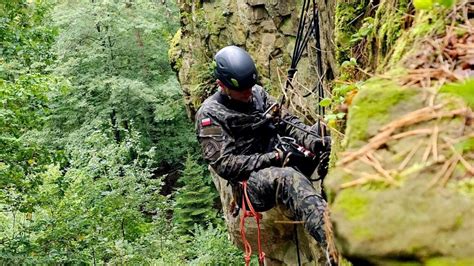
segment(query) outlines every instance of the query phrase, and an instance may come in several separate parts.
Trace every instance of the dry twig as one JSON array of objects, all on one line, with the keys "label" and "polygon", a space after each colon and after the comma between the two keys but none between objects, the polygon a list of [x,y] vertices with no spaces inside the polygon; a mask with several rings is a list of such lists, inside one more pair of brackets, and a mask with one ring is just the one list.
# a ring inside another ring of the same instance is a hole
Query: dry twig
[{"label": "dry twig", "polygon": [[435,125],[434,130],[433,128],[432,141],[431,145],[432,147],[433,157],[434,161],[437,161],[438,159],[438,147],[437,143],[438,135],[438,125]]},{"label": "dry twig", "polygon": [[370,174],[365,174],[365,175],[352,181],[347,182],[340,185],[339,188],[341,189],[345,189],[347,188],[365,184],[370,182],[373,181],[381,181],[386,182],[386,179],[382,177],[381,178],[378,174],[368,175]]},{"label": "dry twig", "polygon": [[448,168],[440,182],[440,184],[443,188],[449,180],[453,173],[456,166],[459,161],[459,159],[455,156],[453,161],[449,168]]},{"label": "dry twig", "polygon": [[449,159],[449,160],[444,163],[440,171],[431,181],[428,186],[429,188],[434,187],[445,174],[450,167],[456,159],[454,155]]},{"label": "dry twig", "polygon": [[439,113],[435,111],[443,106],[442,105],[438,105],[433,107],[425,107],[410,113],[382,127],[380,133],[369,140],[369,143],[364,146],[357,151],[347,152],[344,153],[344,157],[336,165],[341,165],[346,164],[362,156],[368,152],[374,150],[378,149],[381,145],[385,143],[391,139],[391,135],[396,129],[436,118],[451,117],[453,116],[466,114],[468,110],[467,108],[463,108],[447,112]]},{"label": "dry twig", "polygon": [[456,150],[450,141],[445,137],[443,137],[443,139],[449,147],[453,153],[457,158],[463,165],[466,169],[467,171],[473,175],[474,175],[474,167],[469,164],[460,153],[456,151]]},{"label": "dry twig", "polygon": [[414,155],[419,149],[423,143],[423,142],[419,141],[413,148],[407,156],[402,162],[397,169],[399,171],[404,170],[407,165],[410,160],[411,160]]}]

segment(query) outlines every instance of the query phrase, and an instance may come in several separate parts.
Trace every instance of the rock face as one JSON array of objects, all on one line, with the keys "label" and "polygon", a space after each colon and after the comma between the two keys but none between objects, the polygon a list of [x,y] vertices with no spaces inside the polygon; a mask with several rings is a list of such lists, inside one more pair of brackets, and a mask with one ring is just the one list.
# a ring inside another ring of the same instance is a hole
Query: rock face
[{"label": "rock face", "polygon": [[[410,0],[354,1],[335,1],[318,1],[319,12],[324,88],[332,93],[328,99],[333,108],[326,118],[332,127],[333,147],[330,172],[325,181],[329,202],[335,240],[339,251],[343,256],[357,265],[474,265],[474,130],[473,126],[474,90],[474,6],[471,0],[456,1],[456,6],[449,6],[451,1],[426,1],[425,10],[416,10]],[[184,91],[190,118],[205,97],[214,91],[211,63],[213,54],[222,47],[232,44],[246,48],[256,61],[263,85],[274,95],[281,93],[294,45],[301,0],[225,0],[221,1],[181,1],[182,29],[174,38],[170,56]],[[270,265],[296,265],[296,255],[292,225],[274,222],[286,220],[277,209],[263,214],[264,248]],[[318,80],[314,44],[298,64],[297,81],[299,88],[310,88]],[[220,193],[231,239],[240,246],[239,220],[228,214],[230,195],[224,180],[214,176],[214,181]],[[318,264],[319,253],[316,243],[298,227],[303,260],[308,265]],[[307,121],[314,122],[314,114],[306,110],[316,108],[314,94],[305,99],[288,96],[294,102],[288,107]],[[249,218],[247,229],[248,237],[256,236],[255,225]],[[337,81],[331,83],[333,76]]]},{"label": "rock face", "polygon": [[[184,92],[188,114],[192,118],[203,99],[213,93],[216,88],[212,75],[212,57],[219,49],[229,45],[235,45],[245,48],[255,60],[262,85],[274,95],[280,94],[282,85],[285,81],[294,47],[302,1],[296,0],[226,0],[222,1],[180,1],[181,29],[175,36],[169,53],[171,63],[178,73],[178,77]],[[297,80],[301,87],[312,89],[316,81],[321,79],[325,87],[335,74],[335,60],[332,45],[334,1],[321,1],[319,8],[319,19],[325,23],[320,23],[321,44],[322,56],[317,59],[314,38],[309,42],[310,48],[306,51],[298,65]],[[294,238],[294,224],[287,224],[288,220],[278,209],[263,213],[262,229],[263,241],[263,249],[266,254],[266,265],[298,265],[297,254]],[[235,218],[229,214],[228,209],[231,199],[230,189],[224,180],[214,175],[214,182],[219,191],[231,239],[236,244],[242,248],[239,225],[239,217]],[[317,265],[321,255],[317,244],[304,230],[303,225],[297,225],[301,259],[303,265]],[[257,233],[254,219],[249,218],[246,223],[247,236],[252,244],[253,253],[257,254],[256,237]],[[317,60],[321,60],[324,75],[318,78],[316,68]],[[313,106],[315,96],[307,97],[308,106]]]},{"label": "rock face", "polygon": [[[219,49],[229,45],[235,45],[245,48],[255,60],[260,78],[260,83],[268,90],[275,94],[281,93],[281,86],[285,81],[290,64],[298,26],[298,22],[302,1],[292,0],[225,0],[223,1],[201,1],[201,4],[196,1],[184,1],[180,4],[181,18],[181,29],[175,37],[170,50],[170,61],[178,73],[178,77],[184,92],[190,117],[193,117],[195,111],[203,100],[215,90],[211,64],[213,56]],[[320,32],[322,36],[321,41],[323,74],[322,81],[330,80],[334,77],[336,69],[332,41],[333,29],[334,1],[319,1],[319,16],[321,21]],[[311,89],[317,80],[315,50],[311,49],[314,54],[305,54],[298,65],[298,81],[307,88]],[[314,47],[314,41],[310,40],[309,46]]]},{"label": "rock face", "polygon": [[[474,63],[472,55],[474,48],[474,30],[472,26],[474,7],[471,1],[458,1],[457,5],[447,8],[430,6],[429,10],[416,10],[406,1],[381,1],[375,11],[367,11],[371,4],[366,1],[348,3],[338,6],[338,14],[351,16],[349,18],[339,17],[339,21],[354,21],[352,26],[338,24],[339,56],[353,57],[357,65],[356,69],[346,68],[340,71],[353,74],[342,76],[348,84],[359,82],[358,91],[349,107],[347,126],[342,144],[333,155],[338,158],[325,183],[330,199],[331,218],[333,222],[339,250],[346,258],[359,264],[391,265],[405,263],[412,265],[474,265],[474,145],[473,109],[474,105]],[[369,78],[357,69],[371,69],[381,74]],[[451,24],[466,29],[453,35]],[[360,18],[354,18],[353,10],[359,10]],[[388,39],[389,32],[394,33],[398,38]],[[412,14],[411,20],[406,20],[406,13]],[[353,38],[348,43],[347,37]]]},{"label": "rock face", "polygon": [[[407,260],[418,263],[428,261],[448,258],[453,261],[465,261],[474,262],[473,254],[474,246],[474,199],[472,194],[461,192],[467,189],[472,191],[472,185],[474,155],[471,148],[466,148],[462,142],[474,136],[474,128],[469,121],[474,114],[462,98],[442,93],[430,104],[430,98],[434,97],[433,92],[424,89],[396,87],[391,81],[375,80],[363,86],[354,100],[349,115],[359,116],[357,122],[349,121],[347,136],[347,147],[327,180],[326,185],[332,195],[331,212],[340,251],[347,257],[358,262],[384,264]],[[370,112],[360,113],[355,109],[378,110],[382,113]],[[366,118],[366,124],[361,125]]]}]

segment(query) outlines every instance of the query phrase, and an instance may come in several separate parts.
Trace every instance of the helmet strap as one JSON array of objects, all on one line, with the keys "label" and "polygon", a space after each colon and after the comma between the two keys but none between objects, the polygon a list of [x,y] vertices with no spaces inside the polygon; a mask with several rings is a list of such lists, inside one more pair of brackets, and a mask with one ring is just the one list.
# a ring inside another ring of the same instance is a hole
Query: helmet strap
[{"label": "helmet strap", "polygon": [[232,99],[229,92],[230,89],[225,86],[222,81],[218,80],[217,79],[217,83],[219,86],[222,94],[228,97],[230,101]]}]

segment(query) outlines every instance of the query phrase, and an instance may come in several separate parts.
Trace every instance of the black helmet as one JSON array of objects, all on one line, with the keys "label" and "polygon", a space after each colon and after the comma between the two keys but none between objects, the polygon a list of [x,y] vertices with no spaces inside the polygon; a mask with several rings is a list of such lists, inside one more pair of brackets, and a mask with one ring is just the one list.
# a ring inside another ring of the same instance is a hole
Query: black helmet
[{"label": "black helmet", "polygon": [[217,52],[214,58],[216,65],[214,72],[216,78],[223,82],[228,88],[239,91],[247,89],[252,87],[256,84],[258,75],[254,62],[248,53],[244,50],[236,46],[228,46],[223,48]]}]

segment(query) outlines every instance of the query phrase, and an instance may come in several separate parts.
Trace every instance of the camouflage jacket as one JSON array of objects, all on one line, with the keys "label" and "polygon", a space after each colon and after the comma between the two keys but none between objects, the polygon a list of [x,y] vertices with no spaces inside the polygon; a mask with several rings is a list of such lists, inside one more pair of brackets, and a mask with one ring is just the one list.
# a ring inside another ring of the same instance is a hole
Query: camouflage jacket
[{"label": "camouflage jacket", "polygon": [[[282,136],[287,136],[295,138],[297,142],[310,150],[317,138],[286,124],[276,126],[268,124],[256,128],[252,126],[263,120],[261,114],[276,101],[261,87],[256,84],[253,88],[253,99],[249,104],[233,101],[219,91],[205,100],[196,115],[196,131],[198,140],[201,145],[204,158],[219,175],[232,183],[248,179],[251,172],[272,166],[281,166],[281,162],[277,158],[277,154],[274,149],[277,132]],[[305,125],[296,117],[285,111],[281,117],[308,129],[311,127]]]}]

